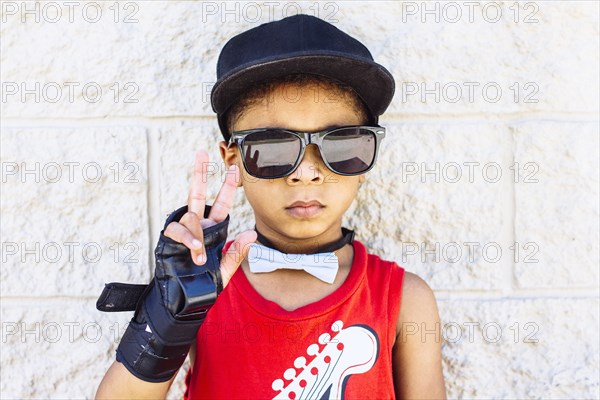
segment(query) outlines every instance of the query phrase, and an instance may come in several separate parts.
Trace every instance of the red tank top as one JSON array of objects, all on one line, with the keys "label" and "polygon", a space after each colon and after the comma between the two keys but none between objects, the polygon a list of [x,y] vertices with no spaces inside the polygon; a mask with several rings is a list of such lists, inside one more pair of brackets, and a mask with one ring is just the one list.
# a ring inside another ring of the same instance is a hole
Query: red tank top
[{"label": "red tank top", "polygon": [[395,399],[392,368],[392,349],[395,338],[404,270],[396,264],[367,253],[363,243],[353,241],[354,259],[349,275],[340,287],[325,298],[292,311],[286,311],[275,303],[265,299],[252,287],[241,268],[237,271],[210,311],[197,336],[197,348],[193,371],[188,371],[186,378],[187,389],[183,399],[344,399]]}]

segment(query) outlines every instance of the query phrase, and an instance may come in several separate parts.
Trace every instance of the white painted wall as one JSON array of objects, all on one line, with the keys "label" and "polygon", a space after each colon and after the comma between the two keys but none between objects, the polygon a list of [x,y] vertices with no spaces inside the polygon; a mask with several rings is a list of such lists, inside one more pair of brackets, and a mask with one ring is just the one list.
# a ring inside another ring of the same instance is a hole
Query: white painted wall
[{"label": "white painted wall", "polygon": [[[95,310],[95,300],[107,281],[147,282],[151,277],[153,249],[166,214],[185,203],[194,150],[206,147],[218,161],[217,141],[221,138],[208,100],[220,49],[229,37],[257,24],[301,11],[320,16],[362,40],[396,78],[398,92],[381,122],[389,131],[378,162],[345,221],[372,251],[395,261],[426,279],[436,291],[442,319],[444,370],[450,398],[599,398],[598,267],[599,7],[597,2],[420,2],[338,2],[272,3],[131,1],[127,2],[35,2],[2,1],[0,14],[2,103],[1,150],[2,175],[1,360],[0,398],[90,398],[113,358],[116,344],[132,314],[103,314]],[[240,190],[232,217],[231,233],[253,226],[250,210]],[[182,395],[181,375],[169,395],[177,399]],[[211,177],[211,195],[217,194],[220,172]]]}]

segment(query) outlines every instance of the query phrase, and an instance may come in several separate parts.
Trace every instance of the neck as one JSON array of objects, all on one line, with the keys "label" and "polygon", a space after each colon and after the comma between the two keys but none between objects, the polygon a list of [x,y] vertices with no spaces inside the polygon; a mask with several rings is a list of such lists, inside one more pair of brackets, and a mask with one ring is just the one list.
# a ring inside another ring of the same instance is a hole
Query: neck
[{"label": "neck", "polygon": [[337,251],[354,240],[354,232],[345,228],[338,227],[333,231],[334,233],[320,239],[314,238],[301,239],[291,238],[287,240],[278,236],[269,230],[265,233],[261,227],[260,231],[255,225],[255,229],[258,235],[257,242],[265,246],[272,248],[284,253],[291,254],[310,254],[332,252]]}]

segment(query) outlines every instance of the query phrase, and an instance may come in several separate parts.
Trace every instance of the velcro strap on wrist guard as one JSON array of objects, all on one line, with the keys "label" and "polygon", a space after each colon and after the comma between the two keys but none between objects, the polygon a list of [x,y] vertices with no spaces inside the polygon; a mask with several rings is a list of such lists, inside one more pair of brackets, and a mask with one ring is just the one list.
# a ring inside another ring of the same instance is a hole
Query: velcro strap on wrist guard
[{"label": "velcro strap on wrist guard", "polygon": [[[226,241],[229,216],[223,221],[210,227],[203,229],[204,241],[207,257],[207,262],[202,266],[195,265],[191,259],[190,250],[184,245],[164,236],[164,230],[160,233],[160,238],[155,251],[155,257],[162,260],[166,258],[178,264],[173,269],[163,261],[161,264],[163,268],[167,267],[179,282],[179,286],[182,295],[170,309],[177,316],[182,319],[193,318],[194,314],[205,314],[223,288],[221,275],[219,270],[223,247]],[[113,282],[106,284],[96,304],[98,311],[109,312],[134,311],[148,285]],[[165,228],[173,221],[178,222],[187,211],[187,205],[170,214],[165,224]],[[171,296],[176,295],[177,288],[170,284]],[[205,218],[210,211],[210,206],[206,206]],[[163,272],[160,277],[165,277]],[[187,268],[188,264],[192,268]]]}]

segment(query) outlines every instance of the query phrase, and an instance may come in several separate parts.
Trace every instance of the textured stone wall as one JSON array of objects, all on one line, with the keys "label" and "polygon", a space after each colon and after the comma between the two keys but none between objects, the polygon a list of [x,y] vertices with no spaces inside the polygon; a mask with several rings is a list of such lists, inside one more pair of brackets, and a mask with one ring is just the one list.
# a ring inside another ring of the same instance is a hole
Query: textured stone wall
[{"label": "textured stone wall", "polygon": [[[599,194],[599,7],[597,2],[323,2],[271,3],[131,1],[113,2],[37,2],[2,1],[0,13],[2,102],[1,151],[2,180],[1,207],[2,266],[0,272],[2,340],[0,398],[90,398],[114,357],[114,350],[131,314],[103,314],[95,310],[95,300],[107,281],[147,282],[151,277],[153,248],[167,213],[185,203],[195,149],[206,148],[217,162],[219,133],[209,100],[219,50],[229,37],[249,27],[301,11],[322,17],[365,42],[377,60],[393,73],[398,84],[394,101],[380,123],[389,129],[375,170],[371,172],[345,222],[371,250],[426,279],[435,290],[441,313],[444,369],[449,398],[599,398],[598,200]],[[239,190],[232,216],[232,234],[252,226],[251,211]],[[223,169],[214,168],[209,195],[217,192]],[[183,379],[180,375],[169,396],[180,399]],[[430,340],[434,335],[414,326],[414,333]]]}]

